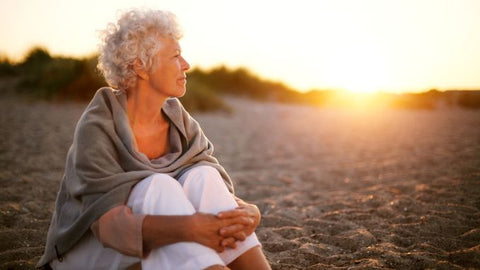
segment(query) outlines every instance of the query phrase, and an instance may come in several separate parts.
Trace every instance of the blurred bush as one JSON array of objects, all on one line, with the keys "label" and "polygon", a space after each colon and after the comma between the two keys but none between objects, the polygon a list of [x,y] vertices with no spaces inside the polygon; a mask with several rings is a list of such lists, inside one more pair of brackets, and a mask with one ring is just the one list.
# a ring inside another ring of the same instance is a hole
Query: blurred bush
[{"label": "blurred bush", "polygon": [[187,91],[185,95],[180,99],[185,108],[190,111],[201,111],[203,112],[220,110],[226,112],[231,112],[232,110],[221,98],[218,93],[215,92],[205,84],[197,79],[193,78],[188,78],[187,85]]},{"label": "blurred bush", "polygon": [[75,70],[76,72],[72,80],[68,80],[70,82],[61,88],[58,98],[64,100],[68,99],[81,100],[85,101],[91,99],[95,93],[98,89],[107,85],[103,77],[97,69],[96,67],[97,63],[97,56],[90,57],[80,60],[76,63]]},{"label": "blurred bush", "polygon": [[394,108],[407,109],[432,109],[436,108],[436,105],[438,101],[438,96],[434,92],[430,91],[431,92],[417,94],[409,93],[398,95],[394,98],[392,98],[390,102],[390,106]]},{"label": "blurred bush", "polygon": [[[64,57],[52,57],[46,49],[39,47],[35,47],[28,52],[23,62],[15,66],[6,60],[2,60],[0,68],[0,73],[6,76],[16,75],[20,76],[20,81],[17,88],[18,92],[34,97],[56,101],[74,100],[77,101],[87,101],[91,99],[96,91],[107,84],[97,69],[97,56],[79,59]],[[229,111],[231,110],[223,101],[218,94],[212,91],[209,87],[197,80],[188,79],[188,90],[185,96],[181,99],[187,110],[207,111],[218,110]]]},{"label": "blurred bush", "polygon": [[441,92],[435,89],[433,89],[423,93],[409,94],[404,94],[396,95],[395,98],[391,98],[390,105],[395,108],[410,109],[431,109],[451,107],[457,107],[471,109],[480,109],[480,90],[452,90]]},{"label": "blurred bush", "polygon": [[21,75],[21,79],[19,85],[19,91],[39,98],[44,98],[52,100],[76,100],[81,101],[90,99],[98,88],[106,85],[103,79],[96,71],[96,57],[79,59],[64,57],[52,57],[46,49],[36,47],[32,49],[27,55],[25,59],[18,67],[18,71]]},{"label": "blurred bush", "polygon": [[[347,107],[355,105],[359,99],[355,95],[333,90],[314,90],[304,93],[299,92],[279,82],[262,79],[244,68],[231,69],[222,66],[207,70],[196,68],[188,72],[187,93],[181,100],[186,108],[193,111],[231,110],[222,100],[222,95],[230,95],[258,100],[319,106],[332,106]],[[79,59],[67,57],[52,57],[47,50],[41,47],[35,47],[28,52],[23,62],[14,64],[6,57],[0,55],[0,77],[18,77],[20,81],[16,91],[40,98],[59,101],[66,100],[88,101],[99,88],[107,85],[97,69],[97,56]],[[447,91],[443,92],[433,89],[427,92],[414,94],[392,94],[380,93],[375,96],[369,97],[368,106],[391,107],[405,109],[431,109],[449,107],[460,107],[472,109],[480,109],[480,91]]]},{"label": "blurred bush", "polygon": [[9,77],[17,75],[17,70],[15,66],[8,58],[8,57],[2,55],[1,57],[0,55],[0,77]]},{"label": "blurred bush", "polygon": [[198,68],[194,69],[188,73],[188,78],[201,82],[212,91],[218,94],[227,94],[241,97],[245,97],[257,100],[264,101],[289,102],[303,102],[304,100],[301,93],[290,88],[281,83],[262,79],[243,68],[233,69],[229,69],[224,66],[221,66],[207,71],[205,71]]},{"label": "blurred bush", "polygon": [[480,91],[457,91],[458,97],[458,105],[465,108],[472,109],[479,109],[480,107]]}]

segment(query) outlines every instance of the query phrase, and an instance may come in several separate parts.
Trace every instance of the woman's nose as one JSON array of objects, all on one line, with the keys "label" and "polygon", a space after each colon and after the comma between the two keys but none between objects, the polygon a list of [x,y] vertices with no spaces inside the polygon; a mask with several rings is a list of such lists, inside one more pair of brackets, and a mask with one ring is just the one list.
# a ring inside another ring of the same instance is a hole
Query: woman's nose
[{"label": "woman's nose", "polygon": [[190,69],[190,65],[182,56],[181,60],[182,58],[182,70],[186,71]]}]

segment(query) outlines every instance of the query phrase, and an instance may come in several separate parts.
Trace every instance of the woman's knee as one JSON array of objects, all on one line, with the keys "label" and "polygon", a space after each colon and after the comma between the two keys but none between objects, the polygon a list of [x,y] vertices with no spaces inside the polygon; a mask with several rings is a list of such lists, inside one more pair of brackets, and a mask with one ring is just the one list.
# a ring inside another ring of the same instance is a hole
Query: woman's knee
[{"label": "woman's knee", "polygon": [[173,214],[190,214],[194,213],[194,210],[184,193],[183,188],[177,180],[165,174],[154,174],[138,183],[132,192],[129,199],[129,204],[132,200],[132,207],[134,212],[146,214],[162,214],[166,215]]},{"label": "woman's knee", "polygon": [[182,187],[181,186],[179,182],[174,178],[166,174],[157,173],[150,176],[151,178],[149,185],[149,189],[153,189],[158,191],[160,192],[164,192],[168,191],[168,193],[175,192],[181,192]]},{"label": "woman's knee", "polygon": [[229,191],[218,171],[214,168],[209,166],[198,166],[190,170],[183,175],[180,180],[186,195],[196,210],[200,212],[213,213],[215,214],[221,211],[233,209],[238,206],[235,201],[232,195]]},{"label": "woman's knee", "polygon": [[179,181],[184,187],[187,182],[187,185],[193,184],[198,185],[202,185],[202,186],[206,184],[211,185],[217,185],[226,186],[218,170],[210,166],[203,165],[192,168],[181,177]]},{"label": "woman's knee", "polygon": [[180,191],[181,187],[177,180],[173,178],[166,174],[155,173],[148,177],[138,182],[134,187],[130,195],[132,197],[139,197],[143,198],[151,194],[152,189],[157,194],[167,191],[173,192]]}]

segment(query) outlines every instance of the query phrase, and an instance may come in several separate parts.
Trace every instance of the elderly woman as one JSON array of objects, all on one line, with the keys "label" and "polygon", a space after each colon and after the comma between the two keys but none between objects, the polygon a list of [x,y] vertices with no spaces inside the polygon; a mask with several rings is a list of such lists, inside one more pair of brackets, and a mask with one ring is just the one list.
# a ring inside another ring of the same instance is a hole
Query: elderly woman
[{"label": "elderly woman", "polygon": [[260,220],[260,214],[256,205],[248,204],[234,196],[232,183],[228,175],[212,154],[213,148],[198,124],[183,108],[177,98],[185,95],[186,75],[189,65],[182,56],[178,41],[181,36],[174,15],[168,12],[145,10],[132,10],[123,14],[117,23],[109,26],[104,35],[99,58],[99,67],[111,88],[101,88],[95,95],[78,122],[72,145],[68,153],[64,177],[58,194],[44,254],[37,265],[49,268],[62,269],[270,269],[254,232]]}]

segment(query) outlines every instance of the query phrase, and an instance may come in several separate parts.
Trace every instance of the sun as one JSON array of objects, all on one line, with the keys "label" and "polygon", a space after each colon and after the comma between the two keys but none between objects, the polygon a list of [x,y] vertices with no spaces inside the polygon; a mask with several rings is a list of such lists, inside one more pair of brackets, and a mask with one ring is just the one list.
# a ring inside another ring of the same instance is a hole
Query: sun
[{"label": "sun", "polygon": [[375,57],[357,56],[338,62],[342,67],[341,69],[337,69],[337,74],[332,75],[337,81],[338,86],[345,90],[356,93],[372,93],[380,91],[387,81],[387,77],[386,70],[381,63],[381,59]]},{"label": "sun", "polygon": [[328,78],[341,89],[355,93],[374,93],[383,90],[389,82],[389,56],[378,47],[371,44],[359,43],[351,43],[337,49],[331,59]]},{"label": "sun", "polygon": [[368,94],[377,92],[381,90],[381,73],[377,70],[375,70],[375,66],[370,66],[363,70],[358,69],[345,73],[345,80],[342,87],[344,89],[347,91],[358,94],[363,93]]}]

